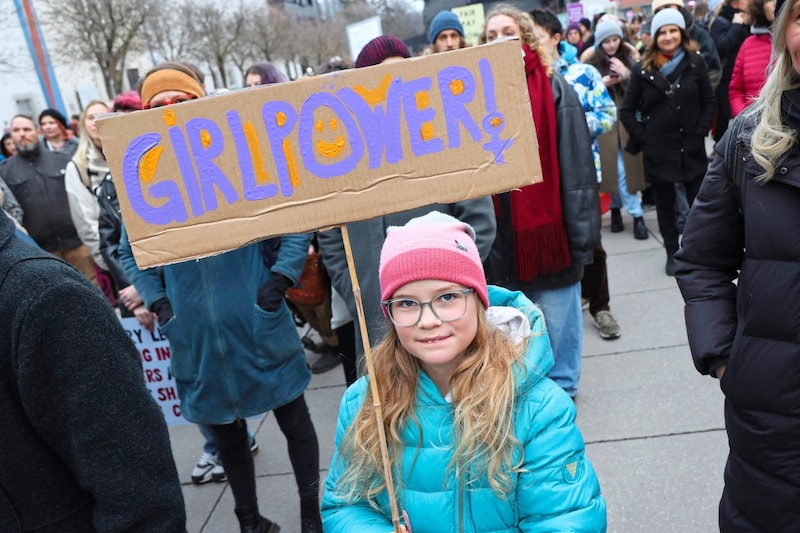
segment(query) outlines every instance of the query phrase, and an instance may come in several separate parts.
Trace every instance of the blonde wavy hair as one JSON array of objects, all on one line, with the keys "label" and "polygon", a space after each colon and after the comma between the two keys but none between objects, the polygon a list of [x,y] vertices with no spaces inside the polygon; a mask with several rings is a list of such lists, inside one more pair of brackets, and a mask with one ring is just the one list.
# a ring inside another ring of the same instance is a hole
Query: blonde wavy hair
[{"label": "blonde wavy hair", "polygon": [[797,141],[797,136],[794,129],[784,124],[781,115],[782,92],[800,88],[800,75],[793,66],[790,53],[786,46],[786,34],[789,24],[793,23],[791,16],[796,0],[783,6],[773,24],[772,56],[768,78],[757,100],[743,112],[743,119],[757,123],[751,138],[751,151],[756,162],[764,169],[763,173],[755,178],[756,182],[764,183],[772,179],[777,165],[785,154],[790,151]]},{"label": "blonde wavy hair", "polygon": [[[484,473],[493,491],[499,495],[506,495],[513,489],[515,474],[520,471],[523,458],[521,443],[514,435],[515,377],[524,371],[523,359],[527,343],[515,344],[507,334],[488,323],[485,311],[473,293],[473,303],[477,303],[478,323],[476,336],[467,349],[461,363],[454,371],[450,379],[453,410],[453,441],[457,444],[448,468],[453,469],[456,475],[468,471],[480,478]],[[421,366],[419,361],[402,346],[395,331],[393,327],[373,352],[375,373],[382,405],[385,431],[395,484],[401,486],[401,457],[404,445],[401,435],[410,423],[416,424],[421,438],[421,426],[414,409]],[[364,402],[357,416],[343,437],[339,457],[347,462],[340,484],[343,501],[353,502],[364,499],[377,508],[376,496],[386,488],[371,390],[368,389]]]},{"label": "blonde wavy hair", "polygon": [[547,77],[552,77],[553,71],[552,60],[549,55],[540,44],[534,32],[534,23],[529,14],[510,4],[500,3],[492,7],[486,15],[483,29],[479,36],[479,43],[483,44],[487,43],[486,26],[489,20],[494,17],[500,15],[504,15],[509,17],[516,22],[520,31],[521,41],[529,46],[530,49],[538,55],[547,72]]}]

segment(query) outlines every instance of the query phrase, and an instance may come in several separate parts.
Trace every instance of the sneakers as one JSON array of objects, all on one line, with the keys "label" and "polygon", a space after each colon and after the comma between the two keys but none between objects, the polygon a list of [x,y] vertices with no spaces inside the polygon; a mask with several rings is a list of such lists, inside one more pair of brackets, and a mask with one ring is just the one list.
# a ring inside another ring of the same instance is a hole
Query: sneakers
[{"label": "sneakers", "polygon": [[611,232],[616,233],[624,231],[624,225],[622,221],[621,211],[620,209],[612,208],[611,211]]},{"label": "sneakers", "polygon": [[191,478],[193,484],[203,484],[211,481],[218,482],[222,482],[226,481],[226,475],[217,454],[211,454],[203,452],[192,472]]},{"label": "sneakers", "polygon": [[620,337],[621,333],[621,329],[616,320],[610,312],[606,310],[602,310],[593,316],[595,326],[598,330],[600,336],[604,339],[614,339]]},{"label": "sneakers", "polygon": [[634,234],[634,238],[638,240],[645,240],[649,238],[648,230],[642,217],[635,217],[633,230]]},{"label": "sneakers", "polygon": [[250,439],[250,451],[252,456],[254,456],[258,454],[259,450],[259,446],[254,437]]}]

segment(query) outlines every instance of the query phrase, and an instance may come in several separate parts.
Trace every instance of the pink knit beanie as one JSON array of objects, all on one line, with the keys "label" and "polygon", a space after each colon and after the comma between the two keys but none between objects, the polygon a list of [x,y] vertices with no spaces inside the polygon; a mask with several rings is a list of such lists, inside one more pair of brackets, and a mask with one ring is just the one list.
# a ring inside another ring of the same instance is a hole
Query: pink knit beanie
[{"label": "pink knit beanie", "polygon": [[450,281],[475,290],[486,309],[489,305],[487,284],[479,253],[476,246],[474,229],[469,225],[441,212],[433,211],[421,217],[414,218],[401,227],[395,226],[387,228],[387,236],[382,248],[379,270],[382,301],[388,300],[401,287],[410,282],[429,279]]}]

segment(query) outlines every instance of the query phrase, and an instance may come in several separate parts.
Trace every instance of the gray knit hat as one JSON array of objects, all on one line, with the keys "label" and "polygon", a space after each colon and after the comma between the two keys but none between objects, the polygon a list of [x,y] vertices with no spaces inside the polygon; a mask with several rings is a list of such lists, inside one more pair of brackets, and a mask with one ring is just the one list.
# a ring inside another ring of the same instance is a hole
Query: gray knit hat
[{"label": "gray knit hat", "polygon": [[613,36],[618,36],[621,40],[623,36],[622,28],[619,23],[613,20],[605,20],[596,26],[594,47],[597,48],[601,45],[603,41]]},{"label": "gray knit hat", "polygon": [[669,25],[675,25],[682,29],[686,30],[686,22],[681,12],[674,9],[665,9],[660,11],[653,18],[651,22],[651,34],[653,38],[656,38],[659,31],[662,27]]}]

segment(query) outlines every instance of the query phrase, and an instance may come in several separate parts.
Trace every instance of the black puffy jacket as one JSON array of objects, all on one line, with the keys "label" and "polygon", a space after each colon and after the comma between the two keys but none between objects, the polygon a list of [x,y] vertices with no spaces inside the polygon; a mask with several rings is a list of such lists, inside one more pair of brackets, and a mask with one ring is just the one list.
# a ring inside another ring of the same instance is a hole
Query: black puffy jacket
[{"label": "black puffy jacket", "polygon": [[724,363],[727,367],[720,383],[726,397],[725,415],[730,451],[725,473],[725,488],[720,505],[720,530],[726,531],[796,532],[800,521],[800,343],[800,203],[800,150],[795,149],[777,168],[775,177],[766,185],[758,185],[751,179],[762,171],[748,154],[742,187],[736,186],[722,155],[733,126],[718,145],[716,155],[695,200],[685,228],[682,247],[675,255],[678,267],[676,278],[685,300],[685,317],[690,347],[697,369],[704,374],[714,372]]}]

